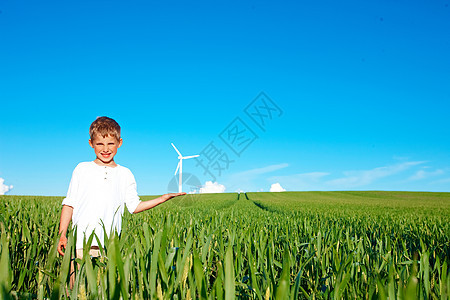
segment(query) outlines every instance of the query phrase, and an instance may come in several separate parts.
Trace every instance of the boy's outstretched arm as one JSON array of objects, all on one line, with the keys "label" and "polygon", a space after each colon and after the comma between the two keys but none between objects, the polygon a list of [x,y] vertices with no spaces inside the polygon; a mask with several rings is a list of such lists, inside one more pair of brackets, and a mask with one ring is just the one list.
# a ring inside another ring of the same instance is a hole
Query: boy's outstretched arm
[{"label": "boy's outstretched arm", "polygon": [[64,255],[63,247],[65,249],[67,245],[67,238],[66,236],[69,224],[71,220],[73,213],[73,207],[65,205],[63,205],[61,213],[59,230],[60,238],[58,245],[57,250],[60,255]]},{"label": "boy's outstretched arm", "polygon": [[184,192],[182,193],[173,193],[165,194],[157,198],[151,200],[145,201],[141,201],[133,213],[138,213],[152,208],[172,198],[187,194]]}]

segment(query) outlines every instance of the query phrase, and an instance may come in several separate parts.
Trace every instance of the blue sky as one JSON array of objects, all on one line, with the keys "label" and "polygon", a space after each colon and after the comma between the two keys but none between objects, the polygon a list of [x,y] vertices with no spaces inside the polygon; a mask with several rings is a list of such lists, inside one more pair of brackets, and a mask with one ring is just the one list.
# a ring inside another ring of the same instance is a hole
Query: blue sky
[{"label": "blue sky", "polygon": [[[442,1],[157,1],[43,1],[37,2],[3,0],[0,7],[0,193],[23,195],[65,195],[73,169],[77,163],[95,159],[88,143],[88,127],[96,117],[105,115],[115,118],[122,127],[123,144],[115,161],[132,169],[138,184],[138,191],[141,195],[166,193],[177,164],[177,155],[169,143],[174,142],[184,155],[202,154],[204,169],[194,159],[183,162],[184,172],[193,174],[205,187],[227,191],[268,191],[275,182],[288,191],[321,190],[375,190],[450,191],[450,142],[449,138],[450,84],[450,1]],[[215,159],[207,160],[207,149],[217,149]]]}]

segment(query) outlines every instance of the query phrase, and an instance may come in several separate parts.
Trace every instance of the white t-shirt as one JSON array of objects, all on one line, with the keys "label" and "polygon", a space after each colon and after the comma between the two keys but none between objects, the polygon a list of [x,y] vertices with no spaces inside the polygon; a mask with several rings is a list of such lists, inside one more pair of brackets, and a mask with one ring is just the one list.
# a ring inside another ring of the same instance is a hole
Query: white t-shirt
[{"label": "white t-shirt", "polygon": [[[140,202],[137,192],[136,182],[134,176],[128,168],[118,165],[115,167],[98,166],[94,161],[79,163],[73,172],[67,196],[61,204],[73,207],[73,213],[72,220],[73,226],[77,226],[77,234],[76,249],[83,248],[83,238],[85,234],[87,240],[93,231],[98,236],[101,243],[104,241],[104,231],[102,225],[102,221],[108,234],[115,229],[119,234],[121,230],[121,222],[125,203],[130,213],[133,213]],[[95,236],[91,245],[98,246]]]}]

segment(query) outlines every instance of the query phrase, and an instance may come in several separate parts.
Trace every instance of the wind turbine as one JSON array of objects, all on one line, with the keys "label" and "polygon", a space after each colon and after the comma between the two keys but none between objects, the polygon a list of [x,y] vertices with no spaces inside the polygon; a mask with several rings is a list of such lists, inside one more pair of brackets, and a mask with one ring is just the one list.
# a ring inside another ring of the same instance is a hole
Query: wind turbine
[{"label": "wind turbine", "polygon": [[176,175],[179,169],[179,193],[183,192],[182,191],[182,165],[183,159],[188,159],[198,157],[201,155],[195,155],[183,157],[179,150],[177,149],[173,143],[170,143],[178,154],[179,155],[178,158],[180,160],[178,164],[174,175]]}]

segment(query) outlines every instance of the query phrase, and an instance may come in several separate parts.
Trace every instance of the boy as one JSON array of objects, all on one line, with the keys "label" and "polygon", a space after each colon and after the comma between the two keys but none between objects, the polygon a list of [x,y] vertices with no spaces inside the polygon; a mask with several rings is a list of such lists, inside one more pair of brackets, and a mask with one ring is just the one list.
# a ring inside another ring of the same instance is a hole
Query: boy
[{"label": "boy", "polygon": [[[62,256],[67,245],[67,240],[66,236],[69,223],[72,219],[73,226],[77,226],[77,238],[76,243],[77,257],[83,257],[83,237],[88,238],[94,231],[102,243],[104,236],[103,223],[107,231],[116,229],[119,234],[121,229],[121,220],[125,203],[130,213],[138,213],[152,208],[174,197],[186,194],[187,193],[170,193],[148,201],[140,201],[137,194],[135,178],[129,169],[115,163],[114,158],[118,149],[123,144],[120,135],[120,125],[114,120],[107,117],[99,117],[91,124],[89,132],[90,136],[89,143],[94,150],[96,156],[95,161],[79,163],[74,170],[67,195],[63,202],[59,228],[60,238],[57,250]],[[99,246],[95,237],[92,242],[92,246],[89,253],[93,256],[99,256]]]}]

